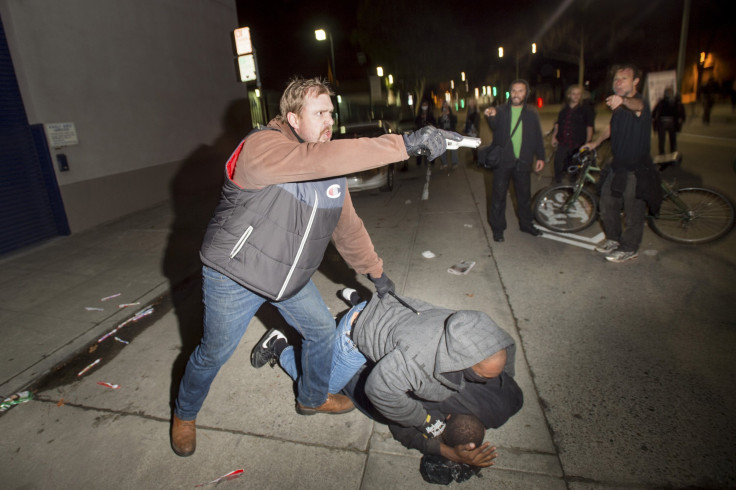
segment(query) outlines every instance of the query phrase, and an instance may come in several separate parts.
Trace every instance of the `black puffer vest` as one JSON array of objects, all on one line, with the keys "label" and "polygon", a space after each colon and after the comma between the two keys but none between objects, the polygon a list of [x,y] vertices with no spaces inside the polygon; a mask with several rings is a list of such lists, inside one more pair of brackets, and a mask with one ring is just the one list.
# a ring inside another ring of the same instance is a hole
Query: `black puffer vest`
[{"label": "black puffer vest", "polygon": [[319,266],[341,214],[347,186],[345,177],[312,181],[272,185],[256,190],[242,189],[232,181],[236,162],[246,140],[243,140],[226,164],[226,173],[220,201],[208,226],[200,252],[202,262],[256,293],[276,301],[288,299],[304,287]]}]

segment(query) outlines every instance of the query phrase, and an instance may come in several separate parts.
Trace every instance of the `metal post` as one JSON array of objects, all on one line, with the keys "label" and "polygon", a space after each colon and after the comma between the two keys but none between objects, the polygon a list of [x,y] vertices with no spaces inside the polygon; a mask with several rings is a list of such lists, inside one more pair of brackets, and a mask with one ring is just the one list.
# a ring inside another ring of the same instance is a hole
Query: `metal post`
[{"label": "metal post", "polygon": [[676,92],[681,95],[683,90],[682,86],[684,73],[685,55],[689,22],[690,4],[690,0],[684,0],[679,50],[677,68],[677,83]]},{"label": "metal post", "polygon": [[333,81],[337,87],[338,84],[337,81],[335,62],[334,50],[333,41],[333,37],[330,30],[329,33],[330,48],[331,52],[332,70]]}]

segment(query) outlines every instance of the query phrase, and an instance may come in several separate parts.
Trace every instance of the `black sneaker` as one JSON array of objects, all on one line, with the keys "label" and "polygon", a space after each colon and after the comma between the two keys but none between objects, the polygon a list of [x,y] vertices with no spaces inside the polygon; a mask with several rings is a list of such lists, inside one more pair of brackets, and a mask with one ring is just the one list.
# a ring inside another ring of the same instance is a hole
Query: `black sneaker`
[{"label": "black sneaker", "polygon": [[254,348],[251,354],[251,365],[255,368],[260,368],[267,364],[273,367],[278,361],[280,354],[288,343],[286,337],[278,330],[272,328],[262,337]]},{"label": "black sneaker", "polygon": [[529,234],[536,237],[540,236],[544,233],[543,232],[534,226],[529,227],[531,228],[522,228],[521,231]]}]

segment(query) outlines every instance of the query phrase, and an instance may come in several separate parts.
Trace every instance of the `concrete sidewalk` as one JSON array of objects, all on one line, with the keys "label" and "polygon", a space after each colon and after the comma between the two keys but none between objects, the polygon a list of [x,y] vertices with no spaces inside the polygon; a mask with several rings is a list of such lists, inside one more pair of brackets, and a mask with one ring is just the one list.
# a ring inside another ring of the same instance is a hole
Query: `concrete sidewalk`
[{"label": "concrete sidewalk", "polygon": [[[218,376],[198,420],[198,450],[191,458],[177,458],[168,446],[170,408],[186,358],[201,334],[198,250],[215,187],[203,189],[187,174],[172,201],[89,231],[58,239],[1,258],[0,297],[0,395],[6,396],[36,383],[46,372],[54,374],[38,386],[35,400],[0,414],[4,458],[0,462],[0,480],[9,488],[150,488],[180,488],[208,482],[242,467],[246,475],[226,484],[234,488],[257,486],[264,488],[429,488],[418,474],[419,454],[395,443],[385,427],[358,414],[305,417],[295,414],[293,382],[279,369],[251,369],[248,359],[250,351],[267,327],[282,325],[279,315],[265,307],[250,326],[236,354]],[[455,309],[485,310],[519,341],[514,314],[488,240],[484,197],[477,192],[477,174],[463,167],[469,154],[461,152],[461,169],[432,173],[429,201],[419,200],[427,174],[411,162],[409,172],[396,174],[398,187],[393,193],[354,195],[356,205],[399,293]],[[464,488],[564,488],[568,486],[527,363],[521,342],[516,377],[525,394],[525,408],[502,429],[488,432],[487,439],[499,448],[496,466],[464,484]],[[345,285],[373,290],[369,282],[346,268],[333,249],[328,249],[324,264],[314,279],[334,315],[347,308],[334,294]],[[715,106],[710,127],[693,118],[683,130],[682,138],[734,138],[736,132],[729,106]],[[120,329],[116,336],[130,344],[117,342],[112,336],[98,345],[96,340],[151,304],[155,313]],[[468,276],[451,276],[445,269],[464,258],[477,261]],[[542,110],[543,130],[548,131],[559,108]],[[98,357],[102,361],[81,378],[75,374]],[[597,129],[607,122],[608,112],[598,110]],[[545,185],[551,177],[548,168],[540,179],[532,185]],[[121,385],[117,391],[99,385],[98,381]],[[430,261],[420,255],[428,249],[438,256]],[[587,489],[584,481],[569,485]]]},{"label": "concrete sidewalk", "polygon": [[[0,415],[4,459],[0,463],[0,480],[9,488],[98,488],[180,488],[208,482],[242,467],[245,476],[226,484],[233,488],[426,488],[418,470],[420,454],[395,442],[385,426],[373,422],[356,411],[342,416],[299,416],[294,409],[294,384],[279,368],[254,370],[249,363],[250,351],[267,327],[283,325],[277,314],[265,307],[251,324],[236,353],[219,374],[198,419],[198,449],[191,458],[178,458],[169,447],[170,408],[185,361],[201,334],[200,290],[195,252],[201,230],[182,225],[181,208],[169,202],[108,225],[55,241],[2,260],[0,320],[3,326],[1,394],[8,395],[29,385],[52,368],[53,375],[37,387],[35,399]],[[366,194],[353,197],[398,293],[455,309],[485,310],[519,341],[518,333],[489,246],[482,201],[476,203],[464,165],[467,154],[455,172],[434,172],[431,200],[420,201],[426,170],[411,164],[409,172],[398,174],[398,189],[389,194]],[[565,488],[561,466],[519,342],[516,378],[525,393],[525,408],[503,428],[486,435],[500,452],[495,467],[465,483],[463,488]],[[331,248],[314,280],[334,315],[348,308],[334,294],[345,285],[372,291],[371,283],[349,270]],[[113,336],[98,344],[96,340],[150,304],[155,313],[120,329],[115,335],[129,344],[116,341]],[[452,276],[445,269],[464,258],[477,261],[467,276]],[[75,374],[98,357],[103,360],[82,377]],[[430,249],[437,257],[428,261],[420,253]],[[99,385],[98,381],[121,385],[115,390]]]}]

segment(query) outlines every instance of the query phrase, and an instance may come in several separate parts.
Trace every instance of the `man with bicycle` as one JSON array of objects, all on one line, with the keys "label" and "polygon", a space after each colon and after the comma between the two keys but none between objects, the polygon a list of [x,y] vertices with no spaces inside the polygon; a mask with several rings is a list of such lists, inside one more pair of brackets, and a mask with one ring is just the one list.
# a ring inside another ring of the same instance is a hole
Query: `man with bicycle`
[{"label": "man with bicycle", "polygon": [[[603,183],[600,201],[600,212],[606,239],[596,250],[605,254],[606,260],[617,263],[625,262],[636,258],[642,238],[648,202],[657,197],[652,195],[659,184],[654,182],[658,177],[650,156],[650,136],[651,116],[649,108],[635,88],[640,81],[638,69],[634,65],[626,64],[614,67],[613,88],[614,94],[606,98],[606,103],[612,111],[611,122],[596,140],[582,147],[594,149],[610,136],[613,161],[609,168],[605,169],[601,179]],[[625,219],[622,228],[621,217],[622,208]]]}]

